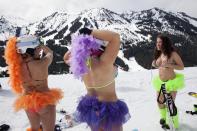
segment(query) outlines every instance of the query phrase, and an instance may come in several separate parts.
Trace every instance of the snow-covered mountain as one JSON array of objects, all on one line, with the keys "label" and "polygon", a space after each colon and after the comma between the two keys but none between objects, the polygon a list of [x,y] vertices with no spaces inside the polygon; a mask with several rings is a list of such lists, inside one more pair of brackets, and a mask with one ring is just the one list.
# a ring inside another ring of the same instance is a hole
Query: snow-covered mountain
[{"label": "snow-covered mountain", "polygon": [[162,10],[158,8],[154,8],[137,12],[131,11],[121,14],[119,14],[104,8],[95,8],[93,9],[85,10],[80,13],[76,15],[61,13],[56,12],[50,16],[47,17],[40,21],[33,23],[28,26],[32,33],[36,32],[46,38],[46,40],[53,39],[57,42],[54,43],[59,43],[67,45],[68,42],[70,42],[70,35],[78,31],[82,27],[86,27],[102,29],[107,29],[115,31],[121,34],[122,43],[129,42],[129,45],[134,45],[141,41],[144,41],[148,39],[148,34],[152,32],[158,33],[159,32],[167,32],[174,35],[197,35],[197,18],[194,18],[182,12],[175,13]]},{"label": "snow-covered mountain", "polygon": [[[46,39],[55,39],[59,40],[66,39],[70,38],[70,34],[77,32],[79,28],[86,26],[86,27],[102,29],[107,29],[114,30],[120,33],[122,37],[123,43],[130,40],[133,41],[132,44],[138,41],[145,40],[142,38],[146,38],[145,34],[139,35],[141,30],[151,31],[166,31],[170,33],[177,34],[197,34],[197,18],[192,17],[188,15],[183,12],[169,12],[162,10],[158,8],[153,8],[148,10],[138,11],[139,12],[130,11],[120,14],[114,12],[104,8],[92,8],[94,9],[85,10],[78,14],[68,14],[65,12],[56,12],[49,16],[45,17],[45,18],[34,23],[29,24],[28,27],[32,34],[36,32],[43,36],[48,38]],[[21,26],[21,24],[15,25],[17,24],[12,21],[21,20],[23,19],[17,19],[13,20],[6,18],[2,17],[1,19],[5,19],[3,23],[10,28],[13,26]],[[10,32],[10,30],[6,30],[6,28],[2,28],[2,31],[6,32]]]},{"label": "snow-covered mountain", "polygon": [[[130,22],[123,18],[118,14],[107,9],[101,8],[93,8],[95,9],[85,10],[78,14],[77,15],[73,15],[58,13],[57,12],[48,17],[45,18],[41,21],[34,23],[29,26],[30,29],[36,32],[40,32],[38,34],[48,38],[45,39],[54,39],[59,42],[63,44],[65,44],[70,41],[70,35],[78,31],[79,28],[86,26],[86,27],[102,29],[106,28],[110,29],[114,29],[118,30],[118,32],[122,34],[123,32],[127,37],[129,33],[127,31],[127,36],[125,32],[130,25]],[[56,17],[59,16],[59,18]],[[55,25],[54,23],[55,20]],[[64,39],[63,43],[62,42]]]},{"label": "snow-covered mountain", "polygon": [[9,21],[12,25],[17,26],[27,26],[29,23],[30,22],[20,17],[12,16],[5,15],[7,16],[2,16]]},{"label": "snow-covered mountain", "polygon": [[15,17],[11,16],[0,15],[0,40],[7,40],[9,37],[14,35],[15,33],[16,27],[20,26],[18,27],[26,26],[30,23],[29,22],[19,17]]},{"label": "snow-covered mountain", "polygon": [[196,28],[197,24],[197,18],[192,17],[183,12],[178,12],[176,13],[175,14],[175,15],[182,19],[186,19],[184,20],[195,26]]},{"label": "snow-covered mountain", "polygon": [[193,34],[197,34],[197,23],[196,19],[189,16],[183,13],[174,13],[165,11],[158,8],[152,8],[152,9],[140,11],[140,12],[131,13],[132,16],[130,16],[130,21],[135,23],[136,25],[137,23],[137,27],[141,29],[148,30],[162,31],[166,31],[173,34],[185,34],[185,33],[190,35]]},{"label": "snow-covered mountain", "polygon": [[[154,47],[154,42],[156,37],[158,33],[164,33],[170,36],[174,43],[180,50],[183,55],[183,59],[186,66],[192,66],[197,65],[197,60],[194,59],[197,57],[196,48],[197,50],[197,18],[188,15],[183,12],[172,12],[163,10],[158,8],[154,8],[147,10],[137,11],[139,12],[132,11],[128,11],[120,14],[104,8],[95,8],[89,9],[83,11],[78,14],[68,14],[65,12],[56,12],[36,22],[28,24],[27,28],[29,28],[32,34],[36,33],[38,35],[43,37],[48,44],[56,53],[55,62],[54,67],[57,63],[61,63],[64,52],[68,50],[66,47],[70,45],[71,35],[77,32],[80,28],[85,27],[101,29],[106,29],[118,32],[121,36],[121,48],[120,52],[122,52],[124,57],[128,59],[132,57],[137,61],[137,63],[145,68],[150,68],[151,61]],[[13,34],[16,26],[9,20],[3,17],[1,18],[0,27],[3,30],[0,30],[0,40],[6,40],[7,36],[6,34]],[[55,72],[62,72],[63,64],[61,69]],[[2,36],[6,36],[2,39]],[[190,52],[184,50],[190,50]]]},{"label": "snow-covered mountain", "polygon": [[28,26],[29,30],[30,28],[30,33],[34,34],[36,32],[43,32],[43,37],[45,37],[53,34],[59,31],[60,31],[60,30],[63,26],[63,25],[67,20],[69,15],[66,13],[62,13],[56,12],[52,14],[51,15],[46,17],[41,20],[34,23],[30,23]]},{"label": "snow-covered mountain", "polygon": [[0,40],[4,40],[8,39],[8,37],[14,33],[15,29],[15,28],[12,24],[12,23],[7,20],[4,16],[0,16]]}]

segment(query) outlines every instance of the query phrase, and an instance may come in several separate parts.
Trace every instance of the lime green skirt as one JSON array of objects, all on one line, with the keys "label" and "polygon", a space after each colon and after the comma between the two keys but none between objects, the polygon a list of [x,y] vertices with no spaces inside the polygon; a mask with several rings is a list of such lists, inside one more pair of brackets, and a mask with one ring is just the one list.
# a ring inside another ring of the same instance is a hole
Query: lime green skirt
[{"label": "lime green skirt", "polygon": [[160,91],[161,87],[161,85],[165,83],[167,92],[170,92],[179,90],[183,88],[184,88],[185,83],[184,82],[184,75],[182,74],[176,73],[176,77],[174,79],[170,80],[166,81],[168,82],[163,82],[159,77],[159,76],[154,77],[152,83],[156,91]]}]

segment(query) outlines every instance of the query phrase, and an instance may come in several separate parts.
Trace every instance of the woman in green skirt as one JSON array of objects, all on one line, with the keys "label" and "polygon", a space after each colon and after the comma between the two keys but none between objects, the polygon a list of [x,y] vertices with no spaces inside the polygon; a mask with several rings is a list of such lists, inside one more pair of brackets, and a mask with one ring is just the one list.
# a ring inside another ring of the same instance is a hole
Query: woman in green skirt
[{"label": "woman in green skirt", "polygon": [[[179,55],[173,46],[170,39],[167,36],[163,35],[158,35],[154,54],[154,59],[152,63],[152,66],[159,69],[159,75],[154,77],[152,83],[157,93],[157,98],[159,95],[159,94],[161,87],[162,84],[165,84],[166,90],[168,94],[169,92],[174,100],[175,100],[176,96],[178,90],[183,88],[184,86],[184,75],[179,73],[177,73],[173,70],[182,70],[184,69],[184,65]],[[160,118],[160,123],[164,123],[165,125],[169,127],[168,125],[167,116],[167,109],[165,105],[158,102],[158,105],[160,113],[161,119]],[[177,128],[179,127],[178,114],[177,112],[177,115],[172,117],[173,121],[174,127]],[[159,96],[159,100],[162,101],[163,101],[164,97],[162,93],[160,98]]]}]

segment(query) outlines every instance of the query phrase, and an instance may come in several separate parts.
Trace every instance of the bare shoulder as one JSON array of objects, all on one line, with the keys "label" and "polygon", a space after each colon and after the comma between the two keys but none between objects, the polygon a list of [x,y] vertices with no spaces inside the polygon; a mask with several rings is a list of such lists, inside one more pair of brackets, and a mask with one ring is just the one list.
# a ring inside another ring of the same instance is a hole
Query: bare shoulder
[{"label": "bare shoulder", "polygon": [[174,52],[173,50],[172,55],[178,55],[178,54],[175,50]]},{"label": "bare shoulder", "polygon": [[179,54],[175,51],[173,51],[171,57],[175,58],[180,57]]}]

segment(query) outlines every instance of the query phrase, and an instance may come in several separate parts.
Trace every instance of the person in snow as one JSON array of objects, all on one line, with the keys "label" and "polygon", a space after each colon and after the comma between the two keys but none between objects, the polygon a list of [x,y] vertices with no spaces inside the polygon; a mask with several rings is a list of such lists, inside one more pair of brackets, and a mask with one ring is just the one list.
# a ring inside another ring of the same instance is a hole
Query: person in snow
[{"label": "person in snow", "polygon": [[[15,111],[20,111],[18,110],[24,109],[30,122],[31,128],[28,128],[27,131],[36,131],[40,130],[40,123],[42,127],[43,131],[54,131],[56,115],[56,104],[63,96],[62,90],[54,88],[50,89],[48,86],[48,68],[51,63],[53,59],[53,51],[46,46],[40,44],[40,42],[36,36],[32,35],[22,35],[24,36],[15,35],[19,37],[14,37],[9,39],[6,45],[5,52],[5,59],[8,66],[9,73],[10,77],[10,83],[13,90],[18,96],[14,104]],[[42,49],[45,55],[45,56],[41,58],[39,53]]]},{"label": "person in snow", "polygon": [[[164,82],[165,84],[165,85],[167,93],[170,93],[173,99],[175,100],[176,96],[178,90],[182,89],[184,86],[184,75],[179,73],[177,73],[173,70],[182,70],[184,69],[184,65],[179,55],[173,46],[171,40],[167,36],[160,34],[162,35],[158,35],[157,38],[156,45],[154,53],[154,59],[152,63],[152,66],[159,69],[159,75],[154,77],[154,78],[152,82],[154,87],[157,92],[157,98],[159,95],[160,94],[161,96],[160,98],[159,96],[160,101],[163,101],[164,98],[163,95],[159,93],[161,88],[161,86]],[[160,114],[161,116],[160,123],[165,123],[165,125],[169,127],[169,121],[165,120],[167,119],[167,110],[165,105],[163,104],[158,103]],[[175,128],[178,128],[179,126],[178,116],[178,112],[177,115],[172,118],[174,123],[173,123]]]},{"label": "person in snow", "polygon": [[[125,102],[117,98],[115,87],[115,83],[116,71],[114,65],[115,60],[117,56],[120,46],[120,39],[119,34],[110,31],[104,30],[97,30],[93,29],[93,30],[87,28],[83,28],[79,30],[80,35],[74,36],[73,35],[72,40],[71,51],[64,55],[65,62],[70,64],[70,69],[74,76],[79,79],[83,80],[85,86],[87,91],[86,95],[82,96],[79,102],[74,117],[80,122],[84,122],[88,124],[92,131],[123,131],[122,124],[125,123],[130,117],[129,110]],[[104,51],[102,50],[103,46],[106,41],[108,42],[107,46],[106,46]]]}]

